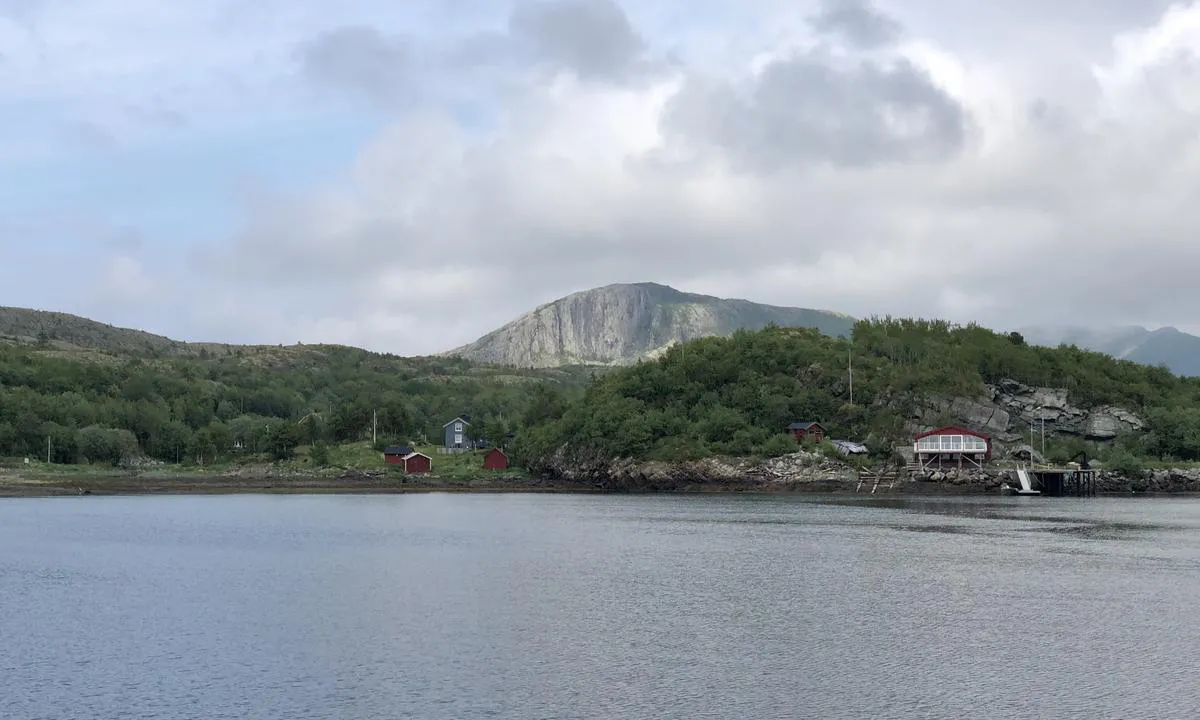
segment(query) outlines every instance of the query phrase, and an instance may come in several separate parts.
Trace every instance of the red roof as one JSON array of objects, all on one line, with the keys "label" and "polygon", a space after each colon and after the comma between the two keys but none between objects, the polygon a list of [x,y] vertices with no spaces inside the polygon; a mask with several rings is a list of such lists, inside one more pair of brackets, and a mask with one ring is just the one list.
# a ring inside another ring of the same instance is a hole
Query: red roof
[{"label": "red roof", "polygon": [[915,436],[913,440],[919,440],[923,438],[938,435],[967,435],[976,437],[990,442],[990,437],[984,434],[958,426],[946,426],[921,433]]}]

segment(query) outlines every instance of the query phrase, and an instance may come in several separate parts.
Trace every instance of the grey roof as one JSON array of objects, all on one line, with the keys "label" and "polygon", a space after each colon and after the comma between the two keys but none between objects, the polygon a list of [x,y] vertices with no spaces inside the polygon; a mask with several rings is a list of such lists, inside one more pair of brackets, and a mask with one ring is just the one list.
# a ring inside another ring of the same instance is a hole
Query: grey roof
[{"label": "grey roof", "polygon": [[869,452],[865,445],[856,442],[845,440],[832,440],[831,443],[840,451],[845,454],[866,454]]},{"label": "grey roof", "polygon": [[819,422],[811,421],[806,422],[794,422],[787,426],[786,430],[807,430],[815,426],[823,427]]},{"label": "grey roof", "polygon": [[414,452],[413,448],[404,444],[403,446],[389,446],[384,449],[384,455],[396,455],[405,456]]},{"label": "grey roof", "polygon": [[443,429],[444,428],[456,422],[461,422],[465,425],[470,425],[470,422],[465,419],[461,416],[458,416],[443,425]]}]

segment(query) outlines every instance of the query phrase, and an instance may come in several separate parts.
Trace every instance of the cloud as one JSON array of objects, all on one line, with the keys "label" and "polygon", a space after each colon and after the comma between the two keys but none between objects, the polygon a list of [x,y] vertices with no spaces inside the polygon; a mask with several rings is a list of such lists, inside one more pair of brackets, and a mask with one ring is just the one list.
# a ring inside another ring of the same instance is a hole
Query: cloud
[{"label": "cloud", "polygon": [[[96,245],[96,277],[71,310],[156,319],[155,330],[193,338],[279,342],[334,340],[404,353],[435,352],[464,343],[544,301],[608,282],[655,280],[690,290],[787,305],[980,321],[1004,329],[1036,323],[1168,324],[1196,330],[1199,217],[1192,208],[1200,188],[1200,83],[1200,6],[1181,4],[1151,12],[1106,0],[1048,6],[1020,1],[1008,15],[981,0],[954,7],[930,0],[796,4],[758,0],[736,5],[656,0],[636,4],[583,0],[391,4],[375,0],[348,0],[335,6],[305,0],[231,20],[232,4],[213,14],[188,1],[143,22],[173,30],[176,48],[155,40],[139,55],[92,30],[84,34],[111,52],[93,70],[119,100],[94,103],[63,44],[49,44],[49,66],[22,49],[15,62],[46,82],[33,98],[34,81],[0,93],[5,108],[72,108],[68,119],[116,117],[103,108],[170,107],[187,122],[153,136],[148,122],[121,124],[111,172],[138,146],[144,159],[188,141],[242,149],[259,173],[256,184],[230,174],[230,221],[209,226],[199,212],[183,243],[148,205],[136,216],[130,199],[98,209],[108,227],[132,227],[138,246]],[[250,141],[281,128],[318,127],[330,117],[359,119],[372,129],[318,181],[293,178],[279,158],[322,151],[318,140],[267,151]],[[32,17],[44,37],[69,37],[61,10]],[[209,26],[241,28],[221,51],[200,42]],[[181,197],[203,162],[171,169]],[[53,194],[66,207],[100,192],[81,185],[75,195]],[[202,75],[180,71],[185,50],[209,71]],[[139,307],[139,296],[118,291],[150,287],[155,302]],[[1062,39],[1054,45],[1028,41],[1042,32]],[[267,22],[278,9],[288,22]]]},{"label": "cloud", "polygon": [[692,79],[673,100],[664,121],[670,130],[694,145],[718,147],[730,155],[735,166],[754,172],[769,172],[798,163],[827,162],[843,166],[869,166],[881,163],[945,160],[963,149],[968,123],[967,113],[957,100],[933,83],[928,74],[903,58],[890,67],[862,60],[841,68],[807,53],[771,62],[753,78],[737,83]]},{"label": "cloud", "polygon": [[824,0],[820,9],[811,19],[812,25],[819,33],[838,34],[847,41],[859,47],[868,49],[891,44],[900,38],[902,27],[896,20],[878,11],[866,0]]},{"label": "cloud", "polygon": [[363,26],[346,26],[327,31],[303,45],[300,54],[304,72],[313,81],[343,89],[351,89],[371,100],[390,105],[403,96],[410,76],[412,58],[409,46],[402,38],[386,37],[375,28]]},{"label": "cloud", "polygon": [[513,38],[525,45],[535,58],[555,68],[568,69],[584,80],[624,80],[637,71],[648,48],[643,38],[635,31],[621,6],[613,0],[526,0],[516,7],[509,20],[509,31]]}]

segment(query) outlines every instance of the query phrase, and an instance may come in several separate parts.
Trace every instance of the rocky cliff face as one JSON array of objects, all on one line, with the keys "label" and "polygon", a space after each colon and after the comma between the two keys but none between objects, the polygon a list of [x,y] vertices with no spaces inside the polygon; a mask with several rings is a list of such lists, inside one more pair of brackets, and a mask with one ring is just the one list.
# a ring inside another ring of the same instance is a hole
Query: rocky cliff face
[{"label": "rocky cliff face", "polygon": [[525,367],[551,367],[574,364],[621,365],[657,355],[674,343],[710,336],[725,336],[739,329],[760,329],[772,323],[787,327],[811,327],[831,335],[849,335],[854,319],[841,314],[816,310],[772,306],[681,292],[666,286],[648,283],[611,285],[574,294],[542,306],[470,344],[446,353],[480,362]]},{"label": "rocky cliff face", "polygon": [[986,385],[978,398],[943,398],[931,400],[915,414],[914,420],[923,425],[936,424],[938,418],[949,416],[969,428],[992,435],[1001,442],[1014,442],[1020,440],[1024,431],[1033,424],[1040,431],[1044,421],[1046,435],[1066,434],[1096,441],[1111,440],[1124,433],[1142,431],[1145,426],[1143,420],[1133,413],[1118,407],[1100,406],[1085,409],[1071,404],[1067,389],[1031,387],[1012,380],[1005,380],[995,385]]}]

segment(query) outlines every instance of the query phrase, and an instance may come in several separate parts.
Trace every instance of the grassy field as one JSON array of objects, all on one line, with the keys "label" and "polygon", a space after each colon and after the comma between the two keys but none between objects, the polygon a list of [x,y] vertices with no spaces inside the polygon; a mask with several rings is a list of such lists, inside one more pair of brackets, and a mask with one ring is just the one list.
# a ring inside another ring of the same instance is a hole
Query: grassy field
[{"label": "grassy field", "polygon": [[[273,463],[266,455],[247,454],[227,461],[205,464],[153,464],[130,468],[120,468],[104,465],[73,465],[51,464],[31,459],[27,463],[23,458],[0,461],[0,473],[23,476],[84,477],[116,477],[142,474],[163,477],[231,476],[260,474],[267,469],[279,474],[306,475],[336,477],[350,470],[365,473],[381,473],[399,478],[405,474],[393,466],[386,465],[382,454],[366,442],[329,447],[328,463],[322,467],[313,463],[310,456],[311,447],[299,447],[292,459]],[[518,467],[503,471],[485,470],[482,466],[485,452],[478,451],[449,455],[438,454],[436,446],[417,446],[417,450],[433,458],[430,479],[463,480],[487,480],[528,479],[528,473]]]}]

